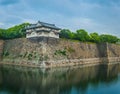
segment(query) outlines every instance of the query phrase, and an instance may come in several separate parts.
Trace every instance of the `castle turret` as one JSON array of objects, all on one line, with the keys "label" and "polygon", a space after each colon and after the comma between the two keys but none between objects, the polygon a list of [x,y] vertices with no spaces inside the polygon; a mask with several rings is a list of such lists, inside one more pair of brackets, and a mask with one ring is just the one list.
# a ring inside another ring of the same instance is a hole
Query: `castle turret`
[{"label": "castle turret", "polygon": [[48,37],[59,38],[59,34],[61,29],[55,26],[55,24],[51,24],[43,22],[38,21],[36,24],[31,24],[27,27],[26,28],[26,38],[30,38],[41,37]]}]

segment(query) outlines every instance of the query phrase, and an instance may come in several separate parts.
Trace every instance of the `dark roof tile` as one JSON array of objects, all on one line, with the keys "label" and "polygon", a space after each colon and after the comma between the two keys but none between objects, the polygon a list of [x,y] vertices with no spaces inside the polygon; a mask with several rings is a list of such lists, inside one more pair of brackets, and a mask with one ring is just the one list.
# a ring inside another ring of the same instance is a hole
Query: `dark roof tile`
[{"label": "dark roof tile", "polygon": [[57,27],[56,28],[55,24],[51,24],[43,22],[38,21],[38,23],[29,25],[26,29],[29,29],[39,27],[41,26],[51,28],[59,30],[61,29]]}]

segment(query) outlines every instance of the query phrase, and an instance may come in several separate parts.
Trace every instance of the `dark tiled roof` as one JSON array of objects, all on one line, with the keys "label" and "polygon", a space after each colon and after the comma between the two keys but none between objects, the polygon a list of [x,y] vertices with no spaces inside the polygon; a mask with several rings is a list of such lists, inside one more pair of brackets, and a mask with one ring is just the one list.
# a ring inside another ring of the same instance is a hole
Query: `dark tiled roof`
[{"label": "dark tiled roof", "polygon": [[29,26],[25,28],[28,29],[39,27],[46,27],[59,30],[61,29],[57,27],[56,28],[55,24],[51,24],[43,22],[38,21],[38,23],[29,25]]}]

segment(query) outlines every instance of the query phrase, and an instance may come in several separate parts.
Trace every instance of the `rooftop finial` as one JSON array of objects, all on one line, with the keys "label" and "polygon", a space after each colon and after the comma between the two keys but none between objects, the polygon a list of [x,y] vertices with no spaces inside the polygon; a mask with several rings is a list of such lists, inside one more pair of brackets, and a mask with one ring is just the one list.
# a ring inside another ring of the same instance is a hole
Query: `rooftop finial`
[{"label": "rooftop finial", "polygon": [[40,23],[39,19],[38,22],[39,23]]}]

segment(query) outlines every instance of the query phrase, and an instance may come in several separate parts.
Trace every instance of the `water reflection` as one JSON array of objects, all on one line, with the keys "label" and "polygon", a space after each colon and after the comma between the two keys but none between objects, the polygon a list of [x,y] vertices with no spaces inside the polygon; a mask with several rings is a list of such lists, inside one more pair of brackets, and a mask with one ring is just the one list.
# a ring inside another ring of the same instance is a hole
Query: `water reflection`
[{"label": "water reflection", "polygon": [[12,67],[8,66],[0,67],[0,94],[91,94],[87,92],[90,90],[91,87],[95,89],[100,87],[99,86],[99,85],[104,84],[109,86],[110,85],[117,82],[119,79],[120,66],[118,65],[114,65],[110,66],[98,66],[81,68],[77,67],[71,68],[69,67],[49,69],[42,69],[30,68],[16,67]]}]

